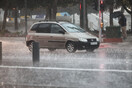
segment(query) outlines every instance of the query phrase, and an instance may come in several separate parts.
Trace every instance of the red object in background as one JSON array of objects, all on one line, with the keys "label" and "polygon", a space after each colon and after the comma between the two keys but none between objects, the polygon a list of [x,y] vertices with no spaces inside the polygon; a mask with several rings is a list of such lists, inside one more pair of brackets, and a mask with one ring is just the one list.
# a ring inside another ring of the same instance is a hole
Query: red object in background
[{"label": "red object in background", "polygon": [[104,44],[101,43],[99,47],[100,48],[112,48],[114,46],[112,46],[108,43],[102,43]]},{"label": "red object in background", "polygon": [[103,0],[101,0],[101,4],[103,4]]},{"label": "red object in background", "polygon": [[81,9],[81,2],[80,4],[80,11]]},{"label": "red object in background", "polygon": [[100,0],[100,11],[104,11],[104,4],[103,0]]},{"label": "red object in background", "polygon": [[99,16],[100,24],[102,22],[102,18],[101,11],[99,11]]},{"label": "red object in background", "polygon": [[122,38],[104,38],[103,41],[105,43],[118,42],[123,42]]}]

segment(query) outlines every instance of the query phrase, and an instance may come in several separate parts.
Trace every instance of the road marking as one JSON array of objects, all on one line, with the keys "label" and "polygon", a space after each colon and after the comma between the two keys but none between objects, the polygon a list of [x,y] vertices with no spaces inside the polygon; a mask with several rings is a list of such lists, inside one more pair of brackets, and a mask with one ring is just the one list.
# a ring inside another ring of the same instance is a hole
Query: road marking
[{"label": "road marking", "polygon": [[11,69],[30,69],[43,70],[51,70],[64,71],[83,71],[96,72],[114,72],[127,73],[132,73],[132,70],[126,70],[112,69],[88,69],[74,68],[64,68],[50,67],[28,67],[24,66],[26,67],[22,66],[0,66],[0,68]]}]

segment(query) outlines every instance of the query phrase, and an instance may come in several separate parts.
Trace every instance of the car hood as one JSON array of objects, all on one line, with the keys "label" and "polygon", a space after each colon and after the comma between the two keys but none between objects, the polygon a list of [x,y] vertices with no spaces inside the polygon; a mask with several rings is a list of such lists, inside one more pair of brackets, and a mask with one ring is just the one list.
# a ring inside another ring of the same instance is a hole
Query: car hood
[{"label": "car hood", "polygon": [[97,37],[89,33],[85,32],[86,33],[71,33],[69,34],[75,38],[83,38],[87,39],[92,38],[97,38]]}]

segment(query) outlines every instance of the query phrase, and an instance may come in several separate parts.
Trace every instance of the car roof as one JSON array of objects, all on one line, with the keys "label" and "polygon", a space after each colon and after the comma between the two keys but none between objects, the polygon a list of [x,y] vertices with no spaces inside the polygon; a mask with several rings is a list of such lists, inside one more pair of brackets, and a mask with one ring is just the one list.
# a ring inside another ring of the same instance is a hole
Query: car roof
[{"label": "car roof", "polygon": [[68,23],[70,22],[62,21],[38,21],[40,22],[36,22],[31,25],[29,29],[30,29],[35,25],[37,25],[43,23],[51,23],[60,24],[64,23]]},{"label": "car roof", "polygon": [[32,25],[36,24],[47,23],[54,23],[59,24],[64,23],[68,23],[70,22],[60,21],[38,21],[40,22],[36,22]]}]

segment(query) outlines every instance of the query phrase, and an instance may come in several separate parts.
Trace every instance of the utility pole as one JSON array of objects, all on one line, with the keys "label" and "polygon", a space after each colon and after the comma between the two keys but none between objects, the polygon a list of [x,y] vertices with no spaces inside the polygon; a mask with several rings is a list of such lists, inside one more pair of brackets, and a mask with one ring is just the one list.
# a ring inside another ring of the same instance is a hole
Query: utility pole
[{"label": "utility pole", "polygon": [[[131,34],[132,32],[132,12],[131,14]],[[132,11],[132,6],[131,8],[131,13]]]},{"label": "utility pole", "polygon": [[83,0],[80,0],[80,27],[84,28],[83,27],[83,21],[84,23],[83,18],[83,10],[84,12],[83,7]]},{"label": "utility pole", "polygon": [[25,35],[27,35],[27,0],[25,0]]},{"label": "utility pole", "polygon": [[101,24],[100,26],[101,21],[101,17],[100,4],[100,0],[98,0],[98,4],[99,12],[99,39],[101,43],[102,39],[102,37],[101,36],[102,34],[101,31],[102,33],[101,28]]},{"label": "utility pole", "polygon": [[104,4],[103,0],[99,0],[99,4],[98,2],[99,6],[99,39],[101,43],[102,41],[102,30],[104,30],[104,26],[103,17],[104,5]]},{"label": "utility pole", "polygon": [[87,30],[87,12],[86,9],[87,11],[86,4],[86,0],[80,0],[80,27],[81,27],[86,30]]},{"label": "utility pole", "polygon": [[87,0],[83,0],[83,28],[86,29],[86,2],[85,1]]},{"label": "utility pole", "polygon": [[2,42],[0,42],[0,66],[2,63]]}]

